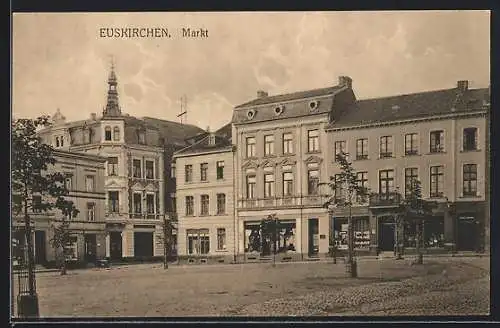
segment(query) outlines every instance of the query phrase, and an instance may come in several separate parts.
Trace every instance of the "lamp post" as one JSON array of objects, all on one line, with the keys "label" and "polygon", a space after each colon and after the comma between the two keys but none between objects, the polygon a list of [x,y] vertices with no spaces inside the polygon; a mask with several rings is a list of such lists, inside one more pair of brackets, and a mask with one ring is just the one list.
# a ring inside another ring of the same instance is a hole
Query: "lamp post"
[{"label": "lamp post", "polygon": [[328,211],[332,221],[332,234],[331,239],[332,243],[330,246],[331,253],[333,260],[333,264],[335,264],[337,263],[336,252],[336,247],[335,228],[335,219],[333,215],[334,210],[336,205],[330,204],[328,206]]}]

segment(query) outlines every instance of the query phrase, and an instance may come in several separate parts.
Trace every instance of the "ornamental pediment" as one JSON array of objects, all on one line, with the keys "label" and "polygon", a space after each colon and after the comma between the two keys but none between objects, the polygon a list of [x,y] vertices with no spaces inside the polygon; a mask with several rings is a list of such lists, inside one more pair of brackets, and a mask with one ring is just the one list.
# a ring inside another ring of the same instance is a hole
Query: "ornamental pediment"
[{"label": "ornamental pediment", "polygon": [[134,190],[140,190],[144,189],[144,185],[140,182],[135,182],[132,186],[131,188]]},{"label": "ornamental pediment", "polygon": [[154,191],[156,190],[155,185],[151,184],[153,183],[148,183],[145,189],[147,191]]},{"label": "ornamental pediment", "polygon": [[276,166],[276,163],[274,161],[270,160],[266,160],[259,165],[262,167],[272,167]]},{"label": "ornamental pediment", "polygon": [[113,179],[111,180],[107,180],[105,183],[105,187],[108,188],[121,188],[122,186],[117,180]]},{"label": "ornamental pediment", "polygon": [[296,164],[296,161],[289,158],[285,158],[284,160],[279,163],[283,166],[294,165]]},{"label": "ornamental pediment", "polygon": [[242,168],[245,169],[254,169],[258,168],[258,164],[256,162],[252,161],[248,161],[244,164],[243,164]]},{"label": "ornamental pediment", "polygon": [[313,156],[309,156],[306,160],[305,158],[305,163],[315,163],[320,164],[323,160],[323,159],[315,155],[311,155]]}]

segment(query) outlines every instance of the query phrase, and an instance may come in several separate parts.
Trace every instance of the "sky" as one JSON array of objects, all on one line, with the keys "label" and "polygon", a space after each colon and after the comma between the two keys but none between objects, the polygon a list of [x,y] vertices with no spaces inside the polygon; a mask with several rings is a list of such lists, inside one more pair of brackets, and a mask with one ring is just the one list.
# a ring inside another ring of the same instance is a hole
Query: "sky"
[{"label": "sky", "polygon": [[[366,12],[320,12],[144,13],[14,13],[13,18],[12,110],[14,117],[35,117],[41,114],[53,115],[58,107],[67,120],[87,119],[93,113],[101,114],[106,101],[107,81],[112,56],[115,62],[121,111],[137,117],[148,116],[175,121],[181,110],[180,99],[184,94],[187,99],[187,123],[214,130],[229,122],[235,106],[255,98],[257,90],[265,90],[271,95],[337,85],[339,75],[351,76],[356,97],[363,99],[455,87],[457,80],[469,80],[470,88],[487,87],[490,82],[490,11],[460,11]],[[172,38],[102,38],[99,29],[108,27],[154,27],[169,28]],[[188,39],[180,37],[181,28],[208,29],[208,38]]]}]

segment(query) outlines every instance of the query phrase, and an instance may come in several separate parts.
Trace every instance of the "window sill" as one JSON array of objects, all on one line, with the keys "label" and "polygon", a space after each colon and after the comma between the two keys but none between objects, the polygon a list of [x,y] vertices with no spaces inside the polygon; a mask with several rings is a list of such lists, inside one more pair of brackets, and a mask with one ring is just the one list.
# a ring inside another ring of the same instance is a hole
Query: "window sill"
[{"label": "window sill", "polygon": [[474,194],[476,195],[462,195],[457,198],[464,199],[474,199],[481,198],[482,196],[478,194]]},{"label": "window sill", "polygon": [[321,151],[320,150],[317,150],[313,151],[308,151],[305,153],[306,155],[311,154],[321,154]]},{"label": "window sill", "polygon": [[259,159],[255,156],[249,156],[251,157],[247,156],[244,158],[247,160],[256,160]]},{"label": "window sill", "polygon": [[207,180],[200,180],[199,183],[209,183],[209,181]]},{"label": "window sill", "polygon": [[463,149],[459,152],[462,153],[481,152],[481,149],[469,149],[465,150]]},{"label": "window sill", "polygon": [[216,253],[226,253],[230,252],[226,249],[222,249],[224,250],[215,250]]},{"label": "window sill", "polygon": [[224,178],[217,178],[216,181],[220,182],[224,182],[227,180]]},{"label": "window sill", "polygon": [[380,160],[393,159],[396,157],[394,156],[387,156],[385,157],[381,157],[377,158]]},{"label": "window sill", "polygon": [[229,214],[226,213],[217,213],[216,216],[225,216]]},{"label": "window sill", "polygon": [[410,153],[406,154],[405,152],[405,155],[401,157],[414,157],[421,156],[421,154],[417,153]]},{"label": "window sill", "polygon": [[200,214],[199,217],[208,217],[211,215],[207,214]]},{"label": "window sill", "polygon": [[[364,157],[362,158],[355,158],[354,161],[365,161],[370,159],[367,157],[366,158]],[[335,162],[337,162],[336,160]]]},{"label": "window sill", "polygon": [[437,151],[435,152],[429,152],[425,155],[433,155],[446,154],[446,152],[444,151]]},{"label": "window sill", "polygon": [[286,156],[293,156],[296,154],[294,153],[284,153],[281,155]]},{"label": "window sill", "polygon": [[263,158],[275,158],[278,156],[274,154],[266,154],[268,155],[264,155]]}]

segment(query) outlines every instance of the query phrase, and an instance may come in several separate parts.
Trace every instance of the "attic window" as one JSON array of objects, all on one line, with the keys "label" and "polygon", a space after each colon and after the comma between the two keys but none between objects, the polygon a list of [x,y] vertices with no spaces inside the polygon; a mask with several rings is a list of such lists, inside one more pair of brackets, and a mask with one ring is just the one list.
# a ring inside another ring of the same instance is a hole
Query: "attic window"
[{"label": "attic window", "polygon": [[210,134],[209,137],[209,145],[213,145],[211,146],[215,145],[216,141],[215,135],[214,134]]},{"label": "attic window", "polygon": [[247,113],[247,118],[250,120],[254,118],[255,116],[255,110],[249,110]]},{"label": "attic window", "polygon": [[284,109],[284,105],[279,105],[275,107],[274,110],[276,116],[278,116],[283,113]]},{"label": "attic window", "polygon": [[319,101],[315,100],[313,102],[312,100],[309,104],[309,107],[311,111],[313,111],[317,109],[319,105]]}]

